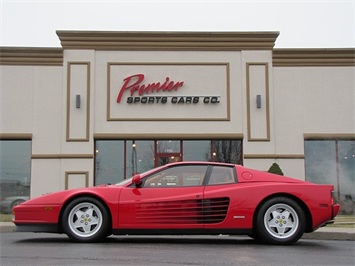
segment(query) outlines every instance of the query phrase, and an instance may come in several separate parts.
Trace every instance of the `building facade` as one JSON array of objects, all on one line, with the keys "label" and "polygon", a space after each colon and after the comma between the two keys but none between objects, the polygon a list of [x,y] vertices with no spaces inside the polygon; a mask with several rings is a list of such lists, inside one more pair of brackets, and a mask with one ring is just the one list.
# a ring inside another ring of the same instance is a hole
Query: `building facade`
[{"label": "building facade", "polygon": [[118,182],[135,174],[169,162],[193,160],[231,162],[266,171],[276,162],[285,175],[318,183],[334,183],[345,210],[354,212],[355,185],[355,49],[275,49],[274,45],[279,32],[113,32],[57,31],[62,48],[32,48],[0,47],[1,101],[0,148],[2,196],[15,188],[31,197],[58,190]]}]

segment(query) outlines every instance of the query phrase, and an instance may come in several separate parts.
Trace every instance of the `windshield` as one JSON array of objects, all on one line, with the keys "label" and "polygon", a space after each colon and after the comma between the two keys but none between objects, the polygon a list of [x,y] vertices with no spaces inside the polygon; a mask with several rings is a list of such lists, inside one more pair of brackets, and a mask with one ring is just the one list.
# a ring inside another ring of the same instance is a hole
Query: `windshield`
[{"label": "windshield", "polygon": [[[149,170],[139,175],[144,176],[148,175],[152,172],[159,171],[161,169],[166,168],[165,164],[164,166],[160,166],[160,167]],[[116,185],[121,186],[127,185],[128,184],[132,182],[132,178],[134,177],[130,177],[130,178],[124,180],[118,183],[116,183]]]},{"label": "windshield", "polygon": [[126,179],[118,183],[116,183],[116,185],[121,186],[123,186],[131,182],[132,182],[132,177],[127,179]]}]

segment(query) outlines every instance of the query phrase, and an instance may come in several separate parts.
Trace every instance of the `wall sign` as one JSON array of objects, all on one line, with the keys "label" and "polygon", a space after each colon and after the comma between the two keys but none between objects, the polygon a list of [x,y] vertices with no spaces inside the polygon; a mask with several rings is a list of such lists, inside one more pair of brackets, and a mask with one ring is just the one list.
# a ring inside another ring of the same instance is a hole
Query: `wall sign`
[{"label": "wall sign", "polygon": [[130,76],[123,79],[123,85],[120,89],[117,98],[117,103],[120,103],[122,98],[125,93],[129,93],[130,97],[127,97],[127,103],[132,104],[140,103],[145,104],[152,104],[159,103],[164,104],[169,101],[174,104],[196,104],[200,102],[200,98],[203,98],[202,102],[206,104],[211,103],[219,103],[219,96],[176,96],[153,96],[162,93],[170,92],[174,93],[175,92],[184,85],[184,81],[180,81],[176,82],[172,80],[168,77],[166,77],[164,82],[157,82],[145,84],[144,82],[145,74],[135,74]]},{"label": "wall sign", "polygon": [[107,100],[107,121],[113,121],[138,120],[142,121],[149,120],[168,120],[172,121],[213,120],[229,120],[229,63],[223,63],[123,63],[108,63]]}]

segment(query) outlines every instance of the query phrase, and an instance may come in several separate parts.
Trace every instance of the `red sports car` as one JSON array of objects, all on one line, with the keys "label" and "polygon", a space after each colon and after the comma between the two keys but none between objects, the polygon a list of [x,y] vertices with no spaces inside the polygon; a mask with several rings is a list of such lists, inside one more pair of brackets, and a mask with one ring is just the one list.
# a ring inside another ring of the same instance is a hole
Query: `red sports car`
[{"label": "red sports car", "polygon": [[56,192],[32,199],[14,207],[14,221],[19,231],[65,233],[73,240],[79,242],[93,242],[101,240],[112,234],[117,235],[164,235],[193,235],[235,234],[248,235],[267,244],[293,244],[305,233],[311,232],[331,222],[339,210],[339,205],[334,202],[332,185],[321,185],[250,169],[237,165],[223,163],[201,162],[181,162],[165,165],[136,176],[114,185],[103,185],[95,187]]}]

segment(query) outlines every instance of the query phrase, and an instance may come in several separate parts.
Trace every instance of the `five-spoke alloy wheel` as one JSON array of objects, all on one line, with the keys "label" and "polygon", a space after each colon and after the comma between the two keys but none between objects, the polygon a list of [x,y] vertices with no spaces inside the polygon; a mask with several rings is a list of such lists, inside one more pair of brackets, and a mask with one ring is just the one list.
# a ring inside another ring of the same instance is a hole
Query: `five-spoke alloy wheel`
[{"label": "five-spoke alloy wheel", "polygon": [[100,201],[94,198],[88,197],[81,197],[74,200],[68,204],[63,213],[62,220],[62,224],[64,231],[69,237],[75,241],[80,242],[93,242],[98,241],[104,238],[108,235],[109,229],[109,217],[105,207]]},{"label": "five-spoke alloy wheel", "polygon": [[290,244],[294,243],[303,235],[305,228],[305,215],[303,210],[300,205],[290,198],[282,197],[276,197],[268,200],[262,205],[257,214],[256,227],[255,229],[256,233],[261,240],[267,243],[274,244]]}]

